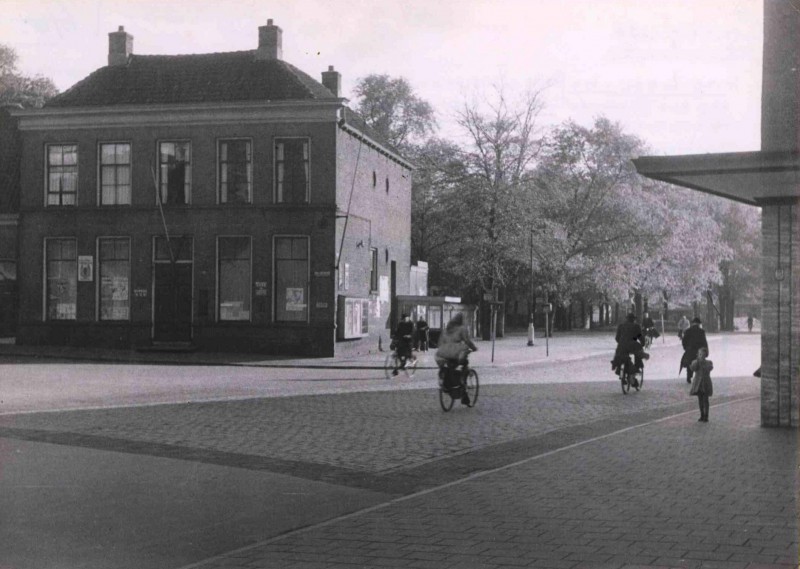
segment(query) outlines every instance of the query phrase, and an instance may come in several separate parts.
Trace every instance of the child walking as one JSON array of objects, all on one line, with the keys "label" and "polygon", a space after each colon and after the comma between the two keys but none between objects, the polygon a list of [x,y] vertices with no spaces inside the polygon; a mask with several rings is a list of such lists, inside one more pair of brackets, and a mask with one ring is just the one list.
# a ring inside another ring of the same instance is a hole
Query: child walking
[{"label": "child walking", "polygon": [[701,414],[699,422],[708,422],[709,418],[709,399],[713,394],[713,386],[710,373],[713,368],[713,362],[707,359],[708,353],[708,349],[703,347],[698,350],[697,359],[691,362],[690,367],[694,374],[690,390],[690,395],[697,396]]}]

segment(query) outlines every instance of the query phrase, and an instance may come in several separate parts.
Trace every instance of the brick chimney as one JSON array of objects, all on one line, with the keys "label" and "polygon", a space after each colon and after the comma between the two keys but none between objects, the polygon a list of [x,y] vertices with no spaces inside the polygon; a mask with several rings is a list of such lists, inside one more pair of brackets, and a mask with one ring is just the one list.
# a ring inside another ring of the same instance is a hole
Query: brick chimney
[{"label": "brick chimney", "polygon": [[108,66],[127,65],[129,56],[133,54],[133,41],[134,37],[126,32],[123,26],[119,26],[118,31],[109,33],[109,43]]},{"label": "brick chimney", "polygon": [[259,43],[256,55],[256,60],[269,60],[282,59],[282,28],[273,25],[273,19],[268,19],[267,26],[259,26]]},{"label": "brick chimney", "polygon": [[327,71],[322,72],[322,84],[332,92],[334,96],[339,97],[341,88],[341,74],[334,70],[334,66],[329,66]]}]

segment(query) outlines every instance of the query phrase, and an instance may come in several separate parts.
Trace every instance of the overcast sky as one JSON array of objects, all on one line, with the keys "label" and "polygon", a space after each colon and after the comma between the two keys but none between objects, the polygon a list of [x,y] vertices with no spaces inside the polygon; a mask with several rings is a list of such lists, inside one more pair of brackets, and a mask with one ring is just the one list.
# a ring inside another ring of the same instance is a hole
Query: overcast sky
[{"label": "overcast sky", "polygon": [[553,124],[570,119],[586,125],[602,114],[648,142],[654,154],[681,154],[759,150],[763,0],[157,0],[0,0],[0,41],[17,49],[23,73],[49,76],[62,91],[107,63],[108,34],[121,25],[134,36],[134,54],[201,53],[255,49],[258,41],[257,28],[271,18],[283,29],[283,58],[317,78],[331,64],[343,75],[344,96],[349,96],[356,79],[375,72],[407,78],[420,96],[435,106],[444,136],[457,137],[452,115],[467,99],[490,93],[493,85],[502,84],[510,95],[544,87],[543,124]]}]

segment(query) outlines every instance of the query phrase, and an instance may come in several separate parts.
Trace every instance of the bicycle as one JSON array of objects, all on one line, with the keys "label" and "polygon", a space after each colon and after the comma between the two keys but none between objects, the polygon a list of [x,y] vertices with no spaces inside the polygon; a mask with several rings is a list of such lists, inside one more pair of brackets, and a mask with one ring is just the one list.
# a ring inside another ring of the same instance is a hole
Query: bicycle
[{"label": "bicycle", "polygon": [[639,392],[643,386],[644,380],[644,368],[636,369],[635,360],[633,354],[629,354],[625,358],[624,362],[618,368],[618,376],[620,380],[623,394],[628,394],[632,386]]},{"label": "bicycle", "polygon": [[448,362],[446,366],[440,369],[439,376],[439,400],[441,408],[445,412],[451,410],[456,399],[461,400],[466,393],[469,399],[468,407],[474,407],[477,403],[479,392],[479,380],[477,372],[473,369],[469,367],[468,360],[465,358],[463,365],[456,362]]},{"label": "bicycle", "polygon": [[409,378],[413,377],[416,371],[418,360],[412,351],[411,356],[399,355],[395,347],[386,357],[384,363],[384,370],[386,379],[390,379],[396,375],[392,373],[396,370],[401,371]]}]

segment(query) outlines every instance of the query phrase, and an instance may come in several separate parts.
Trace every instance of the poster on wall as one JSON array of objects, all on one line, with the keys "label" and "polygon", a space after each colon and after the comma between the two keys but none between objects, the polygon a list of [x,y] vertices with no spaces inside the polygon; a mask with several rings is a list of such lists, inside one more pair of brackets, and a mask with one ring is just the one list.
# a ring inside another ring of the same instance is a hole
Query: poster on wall
[{"label": "poster on wall", "polygon": [[390,302],[389,276],[380,276],[379,281],[379,298],[381,302]]},{"label": "poster on wall", "polygon": [[286,311],[302,311],[305,309],[306,305],[304,301],[304,288],[294,288],[290,287],[286,289]]},{"label": "poster on wall", "polygon": [[78,257],[78,280],[82,282],[93,281],[93,256],[86,256],[82,255]]}]

